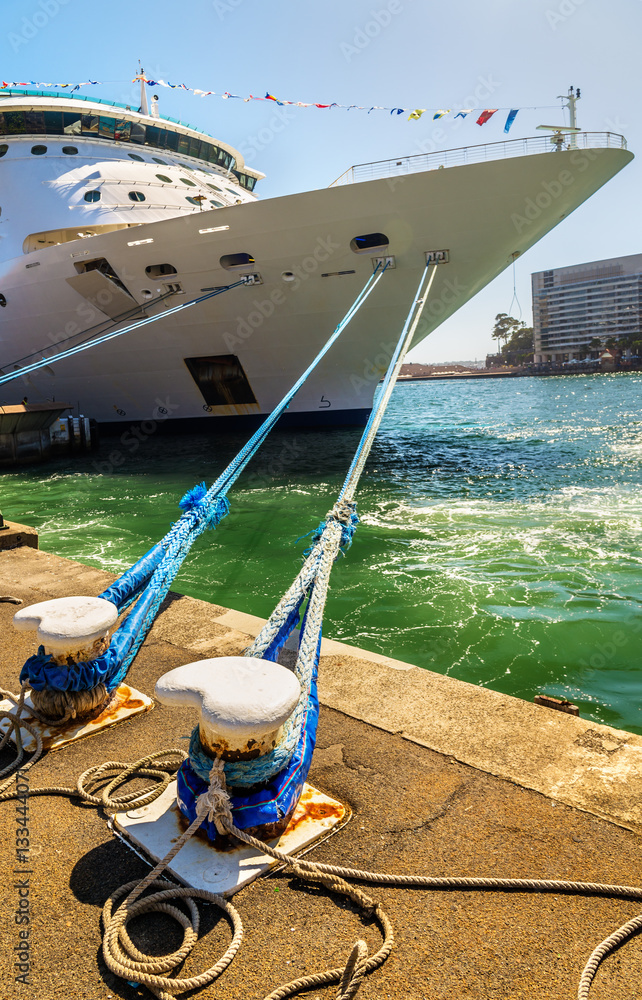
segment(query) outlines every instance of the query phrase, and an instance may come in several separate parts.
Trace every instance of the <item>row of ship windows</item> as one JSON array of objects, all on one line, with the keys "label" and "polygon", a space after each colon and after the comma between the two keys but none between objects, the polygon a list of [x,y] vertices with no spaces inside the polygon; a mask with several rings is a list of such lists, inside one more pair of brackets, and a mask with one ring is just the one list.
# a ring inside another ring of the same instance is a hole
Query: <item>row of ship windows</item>
[{"label": "row of ship windows", "polygon": [[[85,192],[84,196],[84,200],[89,203],[95,203],[101,200],[101,191],[94,189]],[[128,198],[133,202],[144,202],[147,198],[142,192],[135,190],[128,192]],[[190,203],[197,206],[207,200],[204,195],[198,195],[193,197],[187,195],[186,200]],[[219,201],[210,199],[210,203],[216,208],[226,207]]]},{"label": "row of ship windows", "polygon": [[[47,151],[47,146],[43,145],[34,145],[31,149],[32,155],[44,155]],[[62,149],[63,154],[72,155],[78,154],[78,148],[74,146],[64,146]],[[172,179],[169,176],[161,174],[156,174],[157,178],[166,183],[172,183]],[[186,185],[191,186],[196,186],[195,182],[189,179],[180,177],[180,181]],[[8,150],[8,144],[0,144],[0,157],[4,156]],[[138,161],[145,162],[142,157],[135,154],[129,153],[128,156],[133,159]],[[207,186],[222,193],[223,189],[214,184],[207,182]],[[160,158],[153,157],[154,162],[163,165],[169,165],[166,161]],[[185,169],[192,170],[193,168],[184,164],[180,165]]]},{"label": "row of ship windows", "polygon": [[236,161],[230,153],[213,143],[182,134],[160,125],[150,125],[107,116],[55,111],[15,111],[0,113],[0,135],[48,135],[73,137],[75,135],[112,140],[157,148],[190,156],[232,171],[243,187],[252,192],[256,182],[255,178],[235,169]]}]

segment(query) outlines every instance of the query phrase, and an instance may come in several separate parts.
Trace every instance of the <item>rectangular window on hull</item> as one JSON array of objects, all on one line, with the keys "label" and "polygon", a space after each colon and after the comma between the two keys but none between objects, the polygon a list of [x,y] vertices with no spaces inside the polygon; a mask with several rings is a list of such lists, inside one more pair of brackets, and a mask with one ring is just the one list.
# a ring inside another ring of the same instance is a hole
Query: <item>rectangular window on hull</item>
[{"label": "rectangular window on hull", "polygon": [[221,356],[210,356],[184,359],[186,366],[197,385],[207,405],[211,406],[258,403],[237,356],[229,355]]},{"label": "rectangular window on hull", "polygon": [[82,115],[82,133],[89,135],[98,135],[99,120],[99,116],[89,115]]},{"label": "rectangular window on hull", "polygon": [[44,115],[42,111],[32,111],[28,112],[25,112],[25,126],[27,134],[45,134],[45,128]]},{"label": "rectangular window on hull", "polygon": [[114,118],[100,116],[99,135],[105,138],[114,139],[116,122]]}]

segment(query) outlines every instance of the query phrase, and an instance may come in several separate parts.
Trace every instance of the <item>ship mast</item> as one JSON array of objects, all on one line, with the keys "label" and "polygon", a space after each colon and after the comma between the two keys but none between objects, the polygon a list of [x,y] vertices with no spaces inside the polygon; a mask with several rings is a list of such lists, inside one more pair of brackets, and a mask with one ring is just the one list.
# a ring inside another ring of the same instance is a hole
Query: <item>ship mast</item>
[{"label": "ship mast", "polygon": [[140,112],[145,115],[149,115],[149,111],[145,81],[144,72],[139,59],[139,72],[135,78],[135,79],[140,80],[141,95],[140,106]]},{"label": "ship mast", "polygon": [[[558,97],[566,102],[564,106],[569,110],[570,120],[570,128],[573,130],[577,129],[576,102],[581,98],[580,90],[578,87],[575,91],[571,84],[567,95],[558,95]],[[572,136],[571,141],[571,145],[577,145]]]}]

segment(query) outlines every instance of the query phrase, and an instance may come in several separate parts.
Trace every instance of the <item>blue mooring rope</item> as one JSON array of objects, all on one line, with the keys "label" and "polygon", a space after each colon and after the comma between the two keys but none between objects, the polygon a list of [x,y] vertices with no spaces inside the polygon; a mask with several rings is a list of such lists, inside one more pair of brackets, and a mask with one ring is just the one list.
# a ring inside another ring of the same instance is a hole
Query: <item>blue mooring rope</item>
[{"label": "blue mooring rope", "polygon": [[21,682],[28,681],[35,690],[42,690],[46,687],[61,691],[79,691],[104,683],[108,691],[113,691],[123,680],[131,663],[147,634],[175,576],[195,539],[208,527],[216,527],[229,510],[227,492],[243,471],[302,385],[341,334],[378,282],[387,266],[377,265],[347,313],[312,362],[214,483],[208,491],[205,483],[197,484],[184,495],[179,504],[184,512],[164,538],[100,596],[112,602],[121,611],[138,597],[136,607],[112,637],[109,648],[103,655],[87,662],[69,667],[55,665],[42,648],[25,662],[20,675]]}]

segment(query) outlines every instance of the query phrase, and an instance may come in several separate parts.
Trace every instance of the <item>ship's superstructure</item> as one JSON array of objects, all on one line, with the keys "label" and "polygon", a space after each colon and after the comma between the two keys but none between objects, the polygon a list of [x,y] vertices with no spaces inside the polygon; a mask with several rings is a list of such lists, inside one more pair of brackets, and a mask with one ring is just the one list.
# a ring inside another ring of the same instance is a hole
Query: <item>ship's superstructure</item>
[{"label": "ship's superstructure", "polygon": [[0,98],[0,156],[2,160],[2,216],[0,220],[0,256],[5,259],[31,251],[120,229],[252,200],[255,182],[264,175],[245,167],[242,155],[234,148],[178,122],[142,114],[126,106],[25,92]]},{"label": "ship's superstructure", "polygon": [[[388,262],[383,280],[290,406],[290,420],[323,424],[363,421],[427,259],[439,266],[417,339],[418,343],[631,160],[623,138],[609,133],[557,133],[551,138],[516,140],[356,166],[328,188],[258,201],[253,188],[262,174],[245,166],[242,155],[229,145],[181,123],[116,104],[57,95],[4,91],[0,101],[0,370],[19,371],[21,358],[45,358],[47,367],[1,386],[0,402],[70,400],[105,424],[159,419],[180,421],[184,427],[228,417],[255,420],[270,411],[325,341],[378,262]],[[56,352],[146,316],[157,317],[154,323],[58,362]],[[168,309],[239,281],[244,284],[181,312],[165,316]]]}]

